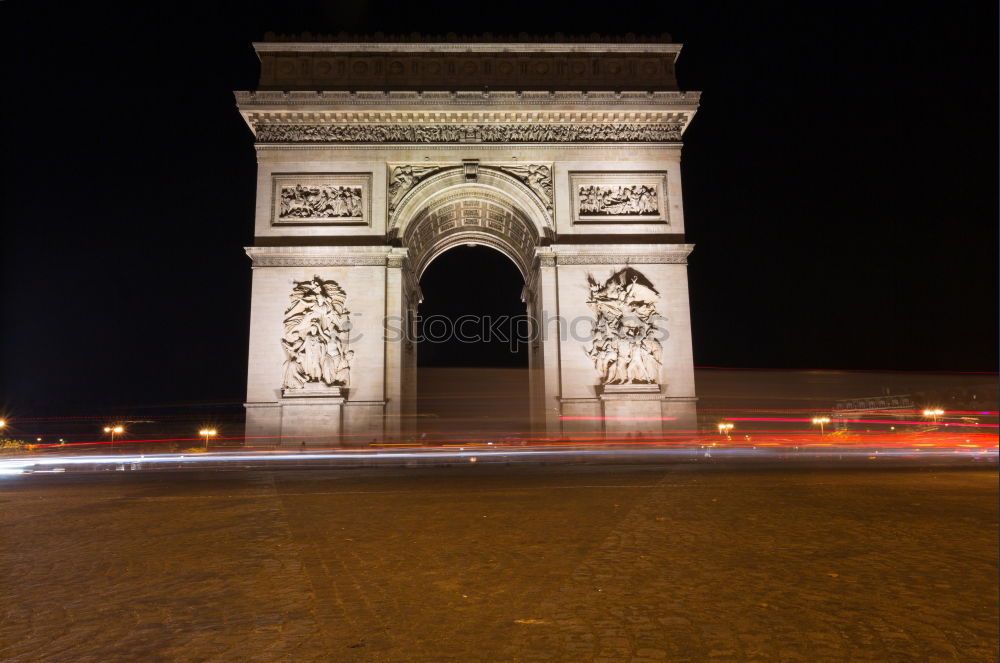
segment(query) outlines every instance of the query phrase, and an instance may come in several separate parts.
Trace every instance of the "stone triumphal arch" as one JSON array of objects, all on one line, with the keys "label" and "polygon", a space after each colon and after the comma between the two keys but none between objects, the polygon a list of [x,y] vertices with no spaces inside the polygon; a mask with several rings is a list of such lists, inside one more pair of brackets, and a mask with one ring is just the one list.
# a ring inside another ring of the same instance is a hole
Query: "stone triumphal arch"
[{"label": "stone triumphal arch", "polygon": [[262,64],[258,90],[235,93],[240,112],[255,136],[258,172],[254,245],[246,249],[253,267],[247,408],[247,441],[318,439],[348,443],[407,434],[416,402],[416,350],[412,333],[421,300],[419,279],[429,263],[456,245],[488,245],[510,258],[524,276],[523,300],[535,324],[529,354],[532,427],[552,435],[588,432],[612,435],[694,424],[694,393],[686,262],[693,245],[685,243],[680,170],[681,136],[697,110],[699,94],[677,90],[674,67],[681,46],[665,41],[579,41],[562,43],[410,40],[371,42],[271,38],[254,46]]}]

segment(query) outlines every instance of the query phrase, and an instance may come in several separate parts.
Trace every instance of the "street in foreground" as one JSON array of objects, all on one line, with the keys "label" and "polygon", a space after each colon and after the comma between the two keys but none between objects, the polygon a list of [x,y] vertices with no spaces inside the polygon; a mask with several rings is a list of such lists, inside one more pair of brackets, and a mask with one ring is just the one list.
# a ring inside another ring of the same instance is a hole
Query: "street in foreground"
[{"label": "street in foreground", "polygon": [[0,659],[10,662],[215,661],[568,661],[928,661],[993,661],[997,650],[997,477],[994,465],[955,467],[865,465],[861,462],[742,465],[692,463],[634,466],[470,466],[343,470],[88,474],[10,478],[0,483],[0,599],[3,605]]}]

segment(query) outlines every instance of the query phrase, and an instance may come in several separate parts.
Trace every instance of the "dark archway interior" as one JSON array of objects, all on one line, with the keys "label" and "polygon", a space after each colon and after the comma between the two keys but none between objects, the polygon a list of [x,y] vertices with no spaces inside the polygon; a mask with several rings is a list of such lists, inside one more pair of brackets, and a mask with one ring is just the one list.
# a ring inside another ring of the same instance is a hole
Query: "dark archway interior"
[{"label": "dark archway interior", "polygon": [[484,246],[459,246],[447,251],[432,261],[423,274],[420,283],[424,299],[419,308],[418,379],[418,411],[423,432],[479,431],[496,433],[525,431],[528,427],[528,346],[510,339],[517,332],[513,321],[525,315],[525,307],[520,298],[524,280],[514,263],[499,251]]}]

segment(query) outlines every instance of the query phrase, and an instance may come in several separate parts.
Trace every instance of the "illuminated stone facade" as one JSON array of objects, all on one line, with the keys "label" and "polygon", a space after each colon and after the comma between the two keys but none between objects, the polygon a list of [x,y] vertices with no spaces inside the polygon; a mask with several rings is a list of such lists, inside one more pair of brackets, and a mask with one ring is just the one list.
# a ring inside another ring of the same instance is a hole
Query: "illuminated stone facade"
[{"label": "illuminated stone facade", "polygon": [[235,93],[239,109],[256,139],[258,178],[254,245],[246,249],[254,267],[247,400],[247,436],[250,443],[318,441],[353,445],[405,434],[415,407],[416,350],[412,343],[385,329],[406,329],[419,310],[421,274],[433,258],[456,246],[479,243],[507,254],[524,276],[523,302],[541,326],[529,354],[532,423],[537,430],[556,435],[590,431],[617,434],[693,425],[695,402],[686,263],[692,245],[685,243],[680,170],[681,136],[697,110],[699,94],[677,91],[673,67],[681,46],[672,43],[304,42],[288,40],[254,44],[263,65],[259,90]]}]

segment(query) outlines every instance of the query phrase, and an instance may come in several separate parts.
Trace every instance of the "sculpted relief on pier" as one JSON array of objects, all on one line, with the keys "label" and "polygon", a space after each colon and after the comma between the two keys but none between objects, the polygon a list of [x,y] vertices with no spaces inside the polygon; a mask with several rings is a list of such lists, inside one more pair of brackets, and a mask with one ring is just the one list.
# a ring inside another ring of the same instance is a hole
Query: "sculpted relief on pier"
[{"label": "sculpted relief on pier", "polygon": [[354,354],[349,348],[350,314],[346,307],[346,293],[335,281],[324,279],[318,275],[307,281],[295,281],[290,297],[291,303],[284,313],[284,331],[281,342],[285,357],[282,388],[284,394],[310,388],[347,387],[350,383],[350,372]]},{"label": "sculpted relief on pier", "polygon": [[585,350],[593,362],[601,385],[658,384],[662,357],[661,339],[665,332],[656,325],[661,319],[655,308],[660,296],[645,276],[633,268],[625,268],[615,273],[602,283],[589,276],[590,296],[587,303],[595,315],[593,339]]}]

